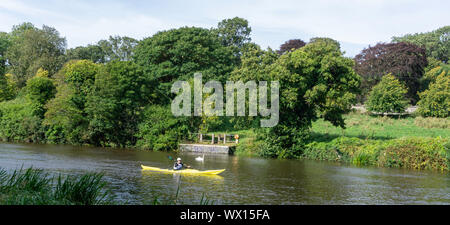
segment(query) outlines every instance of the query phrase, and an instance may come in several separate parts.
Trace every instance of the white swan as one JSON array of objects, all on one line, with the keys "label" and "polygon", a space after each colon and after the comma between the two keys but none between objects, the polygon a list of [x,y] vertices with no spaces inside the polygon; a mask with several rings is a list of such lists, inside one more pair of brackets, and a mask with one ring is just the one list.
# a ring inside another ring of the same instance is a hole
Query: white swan
[{"label": "white swan", "polygon": [[194,159],[197,161],[204,161],[204,153],[202,157],[199,156]]}]

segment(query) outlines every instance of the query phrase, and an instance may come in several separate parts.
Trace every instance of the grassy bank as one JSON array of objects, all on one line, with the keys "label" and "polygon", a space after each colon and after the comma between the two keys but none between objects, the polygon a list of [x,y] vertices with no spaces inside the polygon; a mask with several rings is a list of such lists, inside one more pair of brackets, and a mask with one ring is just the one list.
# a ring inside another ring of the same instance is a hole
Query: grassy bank
[{"label": "grassy bank", "polygon": [[[343,129],[333,126],[329,123],[322,120],[314,121],[311,131],[311,139],[301,154],[301,158],[335,161],[351,163],[356,165],[421,169],[429,169],[445,171],[450,171],[450,118],[429,118],[415,117],[397,118],[373,116],[357,113],[345,114],[347,128]],[[258,141],[255,133],[251,130],[235,131],[242,136],[235,154],[242,155],[258,155],[262,141]]]},{"label": "grassy bank", "polygon": [[[100,205],[125,204],[115,199],[113,194],[106,188],[107,183],[103,179],[103,175],[99,173],[87,173],[83,175],[71,176],[64,176],[60,175],[52,176],[40,169],[29,168],[9,171],[0,168],[0,205]],[[153,201],[149,202],[143,202],[144,204],[157,205],[175,205],[184,204],[180,195],[181,187],[181,181],[175,194],[167,199],[162,199],[158,196],[155,196]],[[203,194],[199,201],[198,205],[208,205],[215,204],[213,200],[209,199],[207,195]]]},{"label": "grassy bank", "polygon": [[111,193],[104,189],[106,184],[102,179],[102,174],[94,173],[89,173],[79,176],[68,176],[64,177],[61,175],[53,176],[39,169],[28,168],[17,170],[10,172],[0,169],[0,205],[89,205],[110,204],[114,203]]}]

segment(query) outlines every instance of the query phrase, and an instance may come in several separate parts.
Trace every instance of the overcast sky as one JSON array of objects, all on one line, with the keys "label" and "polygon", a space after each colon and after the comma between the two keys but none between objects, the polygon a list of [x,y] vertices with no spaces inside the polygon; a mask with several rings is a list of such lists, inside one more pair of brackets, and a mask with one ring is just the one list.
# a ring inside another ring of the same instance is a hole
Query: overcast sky
[{"label": "overcast sky", "polygon": [[126,1],[110,0],[0,0],[0,31],[10,31],[13,25],[25,22],[31,22],[40,28],[44,24],[54,27],[67,39],[68,47],[73,47],[94,43],[111,35],[124,35],[140,39],[150,36],[158,31],[185,26],[197,26],[207,28],[215,27],[222,19],[238,16],[248,20],[252,29],[252,40],[264,48],[269,47],[276,49],[285,41],[289,39],[299,38],[307,41],[312,37],[320,36],[330,37],[340,42],[343,49],[349,56],[353,56],[369,45],[390,41],[392,36],[399,36],[407,33],[426,32],[450,24],[450,0],[320,0],[302,1],[290,0],[256,1],[232,0],[217,1],[209,0],[185,0],[165,1],[131,0]]}]

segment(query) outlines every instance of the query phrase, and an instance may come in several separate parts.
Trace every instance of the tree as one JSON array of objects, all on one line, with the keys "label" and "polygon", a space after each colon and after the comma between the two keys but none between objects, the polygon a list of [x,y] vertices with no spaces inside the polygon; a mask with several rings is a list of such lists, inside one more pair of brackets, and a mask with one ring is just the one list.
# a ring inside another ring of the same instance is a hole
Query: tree
[{"label": "tree", "polygon": [[419,108],[417,112],[423,116],[446,117],[450,116],[450,75],[447,73],[441,73],[436,79],[433,83],[431,83],[428,89],[421,93],[419,93],[420,99],[418,103]]},{"label": "tree", "polygon": [[342,114],[350,110],[351,105],[355,98],[359,85],[359,77],[353,70],[354,62],[349,58],[344,57],[337,42],[331,39],[317,38],[302,48],[282,55],[278,58],[277,54],[273,52],[263,52],[256,49],[252,52],[244,54],[242,58],[243,64],[234,72],[234,76],[239,76],[244,81],[248,79],[274,81],[280,81],[280,95],[279,124],[262,132],[261,136],[266,141],[259,155],[270,157],[291,158],[299,157],[309,136],[309,130],[313,121],[321,117],[337,126],[345,127]]},{"label": "tree", "polygon": [[2,77],[6,72],[6,52],[8,48],[10,45],[10,41],[9,34],[4,32],[0,32],[0,83]]},{"label": "tree", "polygon": [[67,143],[76,144],[89,143],[88,132],[88,128],[89,124],[88,115],[86,111],[87,103],[87,97],[91,92],[97,75],[103,66],[88,60],[73,60],[65,64],[55,77],[57,84],[57,92],[55,98],[51,99],[46,105],[45,119],[42,123],[48,127],[46,134],[47,140],[52,143]]},{"label": "tree", "polygon": [[444,63],[448,62],[450,55],[450,26],[446,26],[430,32],[423,33],[409,34],[399,37],[393,37],[392,41],[396,43],[402,42],[406,42],[411,43],[426,49],[426,54],[428,57],[432,57]]},{"label": "tree", "polygon": [[408,97],[413,104],[418,100],[417,92],[420,88],[420,80],[424,73],[424,69],[427,65],[427,60],[425,50],[413,44],[401,42],[398,43],[380,43],[374,46],[365,49],[355,57],[355,70],[362,78],[361,88],[362,94],[360,100],[364,100],[367,94],[381,79],[383,75],[390,73],[406,85],[408,89]]},{"label": "tree", "polygon": [[138,131],[135,136],[139,139],[135,145],[143,149],[156,150],[154,151],[165,150],[175,150],[178,146],[178,141],[182,140],[182,138],[186,136],[190,130],[187,121],[191,119],[187,117],[176,117],[172,115],[170,108],[171,107],[158,105],[149,104],[142,110],[141,121],[138,126]]},{"label": "tree", "polygon": [[5,75],[6,71],[6,57],[5,55],[10,43],[8,34],[4,32],[0,32],[0,102],[6,100],[10,99],[10,92],[8,87],[8,83],[7,79]]},{"label": "tree", "polygon": [[105,55],[105,61],[107,62],[116,60],[123,61],[128,61],[132,59],[134,52],[135,47],[136,47],[139,42],[135,39],[130,37],[124,36],[123,37],[119,36],[110,36],[108,40],[100,40],[97,45],[98,46],[99,46]]},{"label": "tree", "polygon": [[408,104],[406,97],[407,92],[407,88],[397,79],[393,75],[389,74],[382,77],[382,80],[378,84],[374,86],[369,95],[367,103],[368,110],[375,112],[382,113],[403,113],[405,110]]},{"label": "tree", "polygon": [[223,46],[216,35],[209,30],[201,28],[188,27],[159,32],[150,38],[143,39],[136,48],[135,53],[135,62],[142,67],[148,82],[154,82],[158,96],[155,100],[155,103],[167,103],[171,101],[171,97],[169,97],[171,84],[177,80],[188,80],[192,78],[194,73],[201,72],[205,80],[216,80],[224,82],[229,74],[237,63],[237,59],[230,48]]},{"label": "tree", "polygon": [[306,44],[303,40],[299,39],[292,39],[285,42],[285,43],[281,45],[279,50],[276,52],[281,55],[287,52],[290,52],[300,48],[306,45]]},{"label": "tree", "polygon": [[27,95],[26,95],[32,104],[34,114],[43,119],[45,111],[44,105],[52,98],[53,98],[56,92],[56,88],[51,79],[44,77],[35,76],[27,81],[26,89]]},{"label": "tree", "polygon": [[105,63],[106,61],[106,54],[103,50],[99,45],[89,45],[85,47],[81,46],[67,50],[67,59],[70,60],[89,60],[95,63]]},{"label": "tree", "polygon": [[91,92],[88,94],[86,111],[89,119],[89,133],[92,143],[103,146],[113,144],[121,147],[134,145],[136,141],[134,134],[137,132],[137,127],[139,116],[138,110],[145,104],[148,103],[146,82],[141,68],[132,62],[118,61],[114,61],[107,64],[99,73],[96,77],[94,86]]},{"label": "tree", "polygon": [[449,75],[450,75],[450,65],[446,64],[441,64],[427,71],[421,80],[421,91],[428,89],[430,84],[436,81],[436,79],[440,74]]},{"label": "tree", "polygon": [[47,70],[51,76],[57,72],[63,65],[65,58],[64,54],[66,47],[66,42],[65,38],[60,37],[59,33],[56,29],[44,25],[41,29],[36,28],[30,23],[24,23],[14,27],[10,34],[11,40],[11,44],[6,53],[10,70],[14,77],[19,88],[25,86],[27,80],[35,75],[36,71],[40,68]]},{"label": "tree", "polygon": [[230,19],[225,19],[218,23],[217,31],[219,38],[224,46],[231,46],[235,48],[239,51],[243,48],[243,46],[251,41],[251,36],[250,38],[251,31],[251,27],[249,27],[248,21],[242,18],[236,17]]}]

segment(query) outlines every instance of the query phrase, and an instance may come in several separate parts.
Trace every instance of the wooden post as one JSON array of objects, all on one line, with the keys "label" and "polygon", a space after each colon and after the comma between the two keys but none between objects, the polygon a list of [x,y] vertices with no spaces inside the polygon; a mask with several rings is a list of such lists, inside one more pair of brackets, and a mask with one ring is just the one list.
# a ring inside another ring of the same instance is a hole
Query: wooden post
[{"label": "wooden post", "polygon": [[211,144],[214,144],[214,140],[215,142],[214,138],[215,140],[214,134],[213,132],[211,140]]},{"label": "wooden post", "polygon": [[201,132],[199,135],[199,142],[202,143],[203,139],[203,135]]},{"label": "wooden post", "polygon": [[226,144],[226,133],[224,133],[224,136],[223,143]]}]

